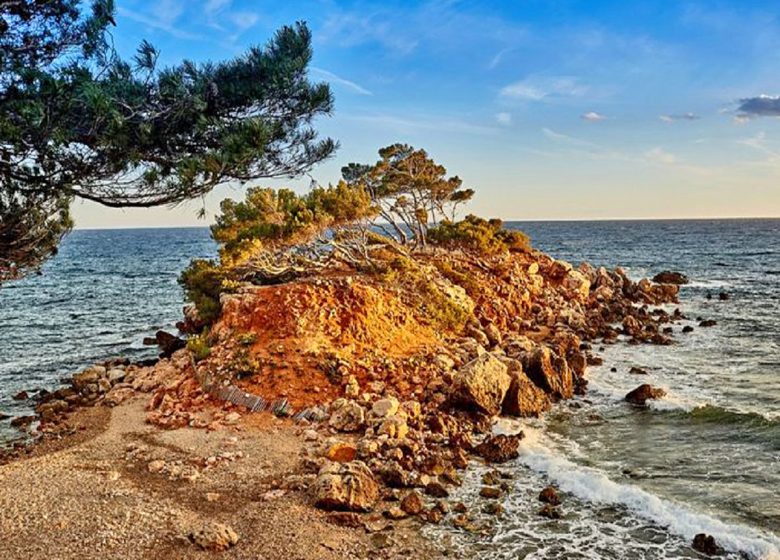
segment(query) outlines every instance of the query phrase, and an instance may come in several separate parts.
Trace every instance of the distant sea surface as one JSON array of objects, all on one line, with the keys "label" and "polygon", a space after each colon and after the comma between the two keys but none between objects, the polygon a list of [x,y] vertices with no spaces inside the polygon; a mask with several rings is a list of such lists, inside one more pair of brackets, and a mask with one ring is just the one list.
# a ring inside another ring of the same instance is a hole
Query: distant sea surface
[{"label": "distant sea surface", "polygon": [[[601,353],[605,365],[588,369],[589,394],[559,405],[542,420],[502,423],[502,428],[526,432],[519,460],[503,467],[516,475],[493,534],[481,537],[441,527],[428,529],[468,558],[501,559],[642,559],[699,558],[689,546],[694,534],[708,532],[728,549],[727,558],[780,559],[780,220],[697,220],[687,221],[513,222],[507,226],[526,230],[536,247],[564,260],[624,268],[634,280],[667,269],[685,272],[692,282],[682,288],[680,307],[689,320],[675,326],[676,344],[667,347],[607,345]],[[184,300],[176,278],[192,257],[213,257],[217,251],[205,228],[77,231],[66,238],[58,255],[44,266],[43,274],[0,287],[0,411],[14,415],[28,413],[25,403],[11,400],[19,390],[57,387],[59,379],[86,365],[112,356],[151,357],[156,350],[141,345],[142,339],[161,328],[173,330]],[[538,516],[537,492],[549,483],[558,486],[564,497],[562,520],[552,521]],[[624,403],[624,394],[643,382],[662,387],[669,395],[643,410]],[[479,519],[483,499],[477,497],[481,472],[475,469],[459,494]],[[0,422],[0,440],[11,438],[14,433],[5,421]],[[698,328],[697,317],[717,320],[715,328]],[[647,376],[627,373],[633,365],[647,370]],[[680,331],[688,323],[696,330],[684,336]],[[718,300],[720,291],[730,295],[727,301]]]}]

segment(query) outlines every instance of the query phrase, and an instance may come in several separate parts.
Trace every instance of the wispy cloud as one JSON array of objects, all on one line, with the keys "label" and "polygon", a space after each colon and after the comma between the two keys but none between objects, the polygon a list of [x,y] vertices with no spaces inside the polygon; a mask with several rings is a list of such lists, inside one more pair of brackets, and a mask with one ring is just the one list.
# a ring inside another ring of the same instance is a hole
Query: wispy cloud
[{"label": "wispy cloud", "polygon": [[496,122],[503,126],[507,126],[511,125],[512,121],[512,117],[511,113],[505,112],[500,112],[495,115]]},{"label": "wispy cloud", "polygon": [[660,147],[656,147],[646,151],[643,155],[648,162],[668,165],[673,165],[679,163],[678,157]]},{"label": "wispy cloud", "polygon": [[594,111],[590,111],[581,115],[581,119],[591,122],[596,122],[604,120],[608,118],[604,115]]},{"label": "wispy cloud", "polygon": [[509,84],[500,90],[501,97],[526,101],[541,101],[567,97],[581,97],[588,93],[589,87],[580,83],[576,78],[568,76],[531,76],[525,79]]},{"label": "wispy cloud", "polygon": [[[154,17],[127,9],[120,6],[117,10],[118,15],[145,25],[151,28],[163,31],[171,35],[176,38],[186,40],[198,40],[203,39],[201,35],[184,30],[174,25],[173,21]],[[170,16],[172,11],[167,14]]]},{"label": "wispy cloud", "polygon": [[498,66],[502,61],[505,56],[516,49],[513,47],[508,47],[502,49],[495,54],[490,61],[487,67],[492,70]]},{"label": "wispy cloud", "polygon": [[459,133],[465,134],[492,135],[498,132],[499,128],[472,123],[458,119],[445,117],[422,117],[418,118],[400,117],[388,114],[369,114],[347,117],[349,119],[391,130],[398,133],[407,133],[411,131],[429,131]]},{"label": "wispy cloud", "polygon": [[318,33],[319,40],[326,42],[334,42],[346,48],[368,43],[376,43],[396,54],[403,55],[409,54],[417,48],[418,39],[395,30],[390,19],[381,13],[365,14],[354,12],[341,12],[330,15]]},{"label": "wispy cloud", "polygon": [[665,122],[670,123],[677,121],[693,121],[698,120],[701,118],[696,114],[689,112],[680,114],[664,114],[659,116],[659,119]]},{"label": "wispy cloud", "polygon": [[312,67],[310,71],[321,76],[329,82],[343,86],[352,91],[361,95],[374,95],[371,91],[352,81],[341,77],[329,71],[316,67]]}]

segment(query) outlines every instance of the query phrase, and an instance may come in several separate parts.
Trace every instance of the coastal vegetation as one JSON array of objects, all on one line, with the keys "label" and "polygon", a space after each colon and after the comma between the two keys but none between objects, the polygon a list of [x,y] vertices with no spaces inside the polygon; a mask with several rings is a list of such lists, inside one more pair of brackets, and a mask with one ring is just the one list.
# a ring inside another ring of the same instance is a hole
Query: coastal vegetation
[{"label": "coastal vegetation", "polygon": [[312,57],[311,33],[304,23],[281,27],[265,47],[253,47],[233,59],[198,64],[186,60],[166,68],[158,65],[159,51],[148,42],[142,42],[132,60],[123,59],[114,48],[110,33],[114,23],[114,1],[94,0],[87,8],[78,0],[1,2],[0,6],[0,283],[38,269],[45,258],[54,253],[62,236],[70,229],[69,206],[74,197],[111,207],[145,207],[170,205],[199,197],[225,182],[244,184],[261,178],[298,176],[333,154],[338,144],[330,138],[319,139],[311,121],[333,111],[333,98],[328,84],[310,82],[307,71]]}]

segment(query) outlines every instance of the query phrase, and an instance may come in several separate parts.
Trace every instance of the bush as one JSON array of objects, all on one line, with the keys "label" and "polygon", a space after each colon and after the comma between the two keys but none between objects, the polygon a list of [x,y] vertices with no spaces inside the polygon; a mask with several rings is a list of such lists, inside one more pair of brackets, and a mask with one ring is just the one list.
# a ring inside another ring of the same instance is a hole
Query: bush
[{"label": "bush", "polygon": [[221,310],[220,299],[220,294],[226,290],[226,281],[225,272],[214,261],[208,260],[196,259],[180,274],[179,282],[184,289],[186,298],[196,306],[199,315],[205,324],[212,324],[219,316]]},{"label": "bush", "polygon": [[211,353],[211,349],[208,343],[208,332],[207,330],[200,334],[190,337],[187,342],[187,348],[193,355],[196,363],[209,357]]},{"label": "bush", "polygon": [[496,219],[486,220],[473,215],[469,215],[463,220],[456,222],[446,220],[429,230],[428,239],[433,244],[447,247],[471,249],[487,255],[510,251],[529,251],[531,247],[529,237],[521,231],[503,229],[503,221]]}]

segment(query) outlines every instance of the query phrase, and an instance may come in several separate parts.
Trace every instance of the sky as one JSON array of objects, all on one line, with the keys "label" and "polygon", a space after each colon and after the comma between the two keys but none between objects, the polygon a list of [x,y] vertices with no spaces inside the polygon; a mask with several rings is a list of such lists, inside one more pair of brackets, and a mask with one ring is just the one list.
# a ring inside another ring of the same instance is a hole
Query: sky
[{"label": "sky", "polygon": [[[341,146],[334,158],[315,167],[310,174],[323,184],[338,180],[340,167],[351,161],[374,163],[379,148],[400,141],[425,150],[478,193],[467,210],[484,216],[517,219],[780,217],[780,6],[775,0],[687,1],[510,0],[500,1],[432,0],[428,2],[304,0],[118,0],[114,44],[129,57],[144,38],[161,50],[161,64],[172,65],[186,58],[197,62],[237,57],[250,46],[265,44],[279,26],[305,20],[313,32],[312,80],[330,82],[335,96],[335,114],[315,123],[322,135],[337,139]],[[238,186],[222,186],[203,199],[171,209],[111,210],[79,201],[73,207],[77,228],[208,225],[223,197],[241,198]],[[292,186],[303,193],[312,179],[260,181],[263,186]],[[206,220],[196,215],[205,206]]]}]

